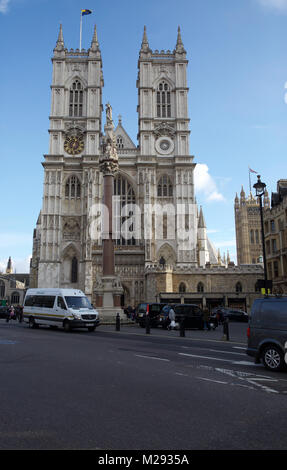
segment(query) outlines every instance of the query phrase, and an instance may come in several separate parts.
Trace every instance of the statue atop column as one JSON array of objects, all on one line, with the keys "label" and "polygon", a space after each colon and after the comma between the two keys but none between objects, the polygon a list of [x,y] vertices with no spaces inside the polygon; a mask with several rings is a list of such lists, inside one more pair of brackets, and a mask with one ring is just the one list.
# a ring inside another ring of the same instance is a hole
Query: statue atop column
[{"label": "statue atop column", "polygon": [[106,123],[104,127],[105,132],[105,136],[103,140],[103,153],[99,161],[100,167],[100,171],[105,175],[114,175],[118,170],[118,157],[116,144],[116,140],[114,132],[114,124],[112,118],[112,107],[108,102],[106,105]]}]

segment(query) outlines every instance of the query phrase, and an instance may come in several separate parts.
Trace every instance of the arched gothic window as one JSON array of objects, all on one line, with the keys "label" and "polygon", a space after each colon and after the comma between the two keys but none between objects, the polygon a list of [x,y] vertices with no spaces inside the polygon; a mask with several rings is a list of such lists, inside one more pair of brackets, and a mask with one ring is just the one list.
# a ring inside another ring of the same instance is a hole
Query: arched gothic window
[{"label": "arched gothic window", "polygon": [[124,147],[123,139],[122,136],[118,135],[120,136],[117,136],[116,143],[117,141],[117,148],[119,149],[123,149]]},{"label": "arched gothic window", "polygon": [[239,282],[238,282],[235,287],[236,291],[236,293],[241,293],[242,291],[242,284]]},{"label": "arched gothic window", "polygon": [[[129,222],[132,220],[132,217],[137,215],[130,210],[122,216],[124,209],[126,205],[133,204],[135,205],[136,201],[135,194],[132,186],[127,179],[122,176],[123,175],[118,174],[114,179],[114,196],[117,196],[116,201],[114,213],[117,237],[116,235],[116,245],[136,245],[136,240],[131,234],[135,229],[134,224]],[[126,235],[124,232],[126,228]]]},{"label": "arched gothic window", "polygon": [[79,80],[75,80],[72,85],[70,89],[69,100],[69,116],[72,117],[81,117],[83,114],[83,88]]},{"label": "arched gothic window", "polygon": [[12,292],[11,297],[11,302],[12,306],[14,304],[19,304],[20,300],[20,297],[19,292]]},{"label": "arched gothic window", "polygon": [[76,283],[78,280],[78,261],[76,257],[75,256],[72,258],[71,265],[71,281],[72,283]]},{"label": "arched gothic window", "polygon": [[185,283],[181,282],[179,286],[179,293],[185,293],[186,291],[186,287]]},{"label": "arched gothic window", "polygon": [[160,197],[172,197],[173,195],[173,187],[170,179],[167,175],[163,175],[160,179],[158,183],[157,190],[157,196]]},{"label": "arched gothic window", "polygon": [[81,184],[79,180],[76,176],[72,176],[67,179],[65,186],[65,197],[69,199],[81,198]]},{"label": "arched gothic window", "polygon": [[199,293],[203,293],[204,291],[204,286],[202,282],[199,282],[197,286],[197,292]]},{"label": "arched gothic window", "polygon": [[159,83],[157,90],[157,117],[166,118],[170,118],[171,116],[171,94],[169,85],[164,81],[163,81]]}]

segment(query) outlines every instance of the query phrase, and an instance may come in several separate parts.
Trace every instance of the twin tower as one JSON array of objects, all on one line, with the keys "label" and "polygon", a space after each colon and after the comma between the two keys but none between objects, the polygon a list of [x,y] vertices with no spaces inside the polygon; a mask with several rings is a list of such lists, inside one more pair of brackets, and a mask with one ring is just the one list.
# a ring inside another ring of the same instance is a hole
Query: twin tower
[{"label": "twin tower", "polygon": [[[188,270],[217,262],[215,253],[206,235],[206,228],[202,211],[197,209],[194,191],[194,157],[190,155],[189,144],[190,136],[188,110],[187,59],[179,27],[174,51],[151,51],[145,27],[138,62],[138,75],[136,83],[138,91],[138,143],[134,143],[125,130],[120,117],[114,132],[118,154],[119,170],[114,179],[114,193],[119,209],[115,214],[117,225],[115,237],[115,270],[121,280],[124,291],[122,303],[126,305],[134,305],[143,300],[154,299],[160,287],[157,273],[168,267],[172,273],[180,269]],[[31,287],[70,287],[82,289],[92,300],[102,272],[102,232],[100,207],[103,196],[103,177],[99,165],[104,139],[102,118],[104,107],[102,100],[102,90],[104,85],[102,57],[96,27],[89,50],[66,49],[64,41],[61,25],[52,60],[53,68],[51,91],[50,136],[49,153],[44,156],[44,184],[42,208],[34,231],[33,252],[31,263]],[[182,243],[187,238],[190,242],[189,246]]]}]

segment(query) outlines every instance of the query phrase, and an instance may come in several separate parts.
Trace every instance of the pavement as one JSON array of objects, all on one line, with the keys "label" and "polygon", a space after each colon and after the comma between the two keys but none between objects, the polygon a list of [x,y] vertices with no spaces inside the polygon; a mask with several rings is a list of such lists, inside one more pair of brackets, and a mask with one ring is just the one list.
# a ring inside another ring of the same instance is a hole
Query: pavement
[{"label": "pavement", "polygon": [[[98,327],[98,331],[121,333],[145,336],[161,337],[178,338],[180,337],[180,330],[166,330],[160,327],[156,328],[151,328],[149,334],[146,333],[146,329],[141,327],[136,323],[128,323],[130,324],[123,323],[120,327],[120,331],[116,331],[116,324],[102,324]],[[197,339],[204,340],[228,342],[223,331],[223,325],[219,325],[215,330],[195,330],[186,329],[184,339]],[[229,322],[229,342],[237,342],[246,345],[247,343],[247,333],[248,323]]]}]

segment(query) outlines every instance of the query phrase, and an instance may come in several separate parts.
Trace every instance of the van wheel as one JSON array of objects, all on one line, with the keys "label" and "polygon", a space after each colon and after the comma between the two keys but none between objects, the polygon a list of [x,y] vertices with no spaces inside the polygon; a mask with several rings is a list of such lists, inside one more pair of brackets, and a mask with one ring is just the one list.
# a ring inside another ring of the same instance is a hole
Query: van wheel
[{"label": "van wheel", "polygon": [[64,320],[63,327],[65,332],[69,332],[71,331],[71,327],[68,320],[66,320],[65,322]]},{"label": "van wheel", "polygon": [[284,363],[283,353],[280,350],[277,346],[273,345],[270,345],[265,347],[263,351],[262,356],[263,363],[266,369],[273,371],[278,371],[282,370]]},{"label": "van wheel", "polygon": [[33,329],[37,328],[38,325],[36,323],[34,318],[33,317],[29,317],[29,328],[33,328]]}]

